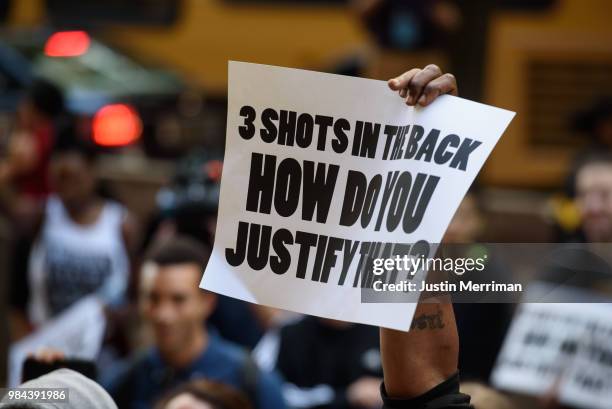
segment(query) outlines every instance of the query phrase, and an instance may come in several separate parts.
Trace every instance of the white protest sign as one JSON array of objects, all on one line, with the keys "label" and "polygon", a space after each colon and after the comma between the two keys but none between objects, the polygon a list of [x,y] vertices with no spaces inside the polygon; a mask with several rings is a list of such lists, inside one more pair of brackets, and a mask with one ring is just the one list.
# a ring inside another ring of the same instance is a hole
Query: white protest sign
[{"label": "white protest sign", "polygon": [[106,320],[102,305],[96,296],[91,295],[82,299],[70,307],[53,320],[43,325],[40,329],[21,340],[11,345],[9,352],[9,387],[15,387],[21,383],[22,366],[28,355],[36,352],[42,348],[53,348],[64,352],[68,357],[89,360],[96,360],[102,346],[106,325]]},{"label": "white protest sign", "polygon": [[313,315],[404,330],[409,329],[415,304],[361,303],[360,288],[372,274],[371,259],[378,254],[393,254],[394,249],[413,254],[425,244],[439,242],[465,193],[513,116],[512,112],[450,96],[442,96],[427,108],[411,108],[381,81],[230,61],[229,71],[227,135],[216,236],[213,252],[201,282],[203,288],[247,301]]},{"label": "white protest sign", "polygon": [[575,407],[594,409],[612,409],[612,345],[610,341],[612,334],[612,307],[608,304],[576,304],[543,303],[539,304],[522,304],[513,320],[492,375],[492,382],[497,388],[539,396],[555,390],[561,402]]}]

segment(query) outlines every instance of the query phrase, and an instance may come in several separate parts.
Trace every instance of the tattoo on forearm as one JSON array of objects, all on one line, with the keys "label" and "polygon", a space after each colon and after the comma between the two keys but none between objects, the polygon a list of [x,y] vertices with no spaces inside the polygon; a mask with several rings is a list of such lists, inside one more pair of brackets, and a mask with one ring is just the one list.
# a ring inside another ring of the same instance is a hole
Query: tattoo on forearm
[{"label": "tattoo on forearm", "polygon": [[413,321],[411,325],[411,329],[422,330],[431,330],[442,329],[446,326],[443,321],[443,313],[440,308],[436,313],[432,314],[423,314],[417,317],[414,317]]}]

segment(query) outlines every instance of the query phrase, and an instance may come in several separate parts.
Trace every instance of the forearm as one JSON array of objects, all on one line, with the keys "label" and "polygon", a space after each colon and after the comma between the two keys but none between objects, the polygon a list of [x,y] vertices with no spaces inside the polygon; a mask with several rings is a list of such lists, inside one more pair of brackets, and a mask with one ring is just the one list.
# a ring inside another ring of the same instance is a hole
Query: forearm
[{"label": "forearm", "polygon": [[398,331],[381,328],[380,335],[382,359],[385,377],[384,382],[388,396],[406,398],[422,395],[451,376],[457,371],[458,363],[458,337],[452,304],[445,299],[444,302],[419,304],[416,309],[411,330],[407,332]]},{"label": "forearm", "polygon": [[[459,392],[459,379],[457,375],[458,359],[458,336],[451,299],[446,298],[440,303],[419,304],[415,313],[414,326],[408,333],[384,329],[380,332],[384,379],[383,399],[385,408],[419,409],[428,408],[432,409],[469,408],[470,397]],[[407,105],[412,106],[418,105],[425,107],[432,103],[438,96],[445,94],[459,95],[455,77],[448,73],[444,74],[436,65],[431,64],[422,69],[413,69],[387,81],[390,89],[397,92]]]}]

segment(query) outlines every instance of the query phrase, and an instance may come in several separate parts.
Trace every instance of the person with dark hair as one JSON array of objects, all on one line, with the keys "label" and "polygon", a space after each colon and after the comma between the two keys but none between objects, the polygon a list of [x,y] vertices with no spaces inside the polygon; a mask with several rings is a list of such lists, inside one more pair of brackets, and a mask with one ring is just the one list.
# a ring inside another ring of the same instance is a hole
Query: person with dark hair
[{"label": "person with dark hair", "polygon": [[[610,241],[609,237],[600,237],[602,232],[606,236],[612,211],[607,204],[606,195],[608,191],[607,172],[608,168],[607,164],[612,162],[612,149],[601,146],[599,148],[589,149],[578,155],[573,163],[568,177],[566,181],[566,190],[567,198],[562,198],[555,202],[559,211],[557,213],[558,231],[561,242],[585,242]],[[601,200],[593,200],[598,192]],[[596,173],[592,170],[602,171]]]},{"label": "person with dark hair", "polygon": [[612,152],[612,95],[600,99],[586,109],[575,114],[571,120],[571,127],[575,134],[585,139],[586,143],[574,156],[569,166],[565,180],[564,193],[556,197],[552,201],[554,211],[553,216],[556,222],[555,227],[558,240],[562,242],[584,241],[585,239],[579,225],[579,214],[574,202],[577,195],[577,174],[580,167],[586,162],[602,153],[606,154]]},{"label": "person with dark hair", "polygon": [[576,202],[581,222],[581,229],[585,237],[586,241],[595,243],[600,242],[612,242],[612,151],[598,151],[584,157],[576,166],[576,179],[575,184]]},{"label": "person with dark hair", "polygon": [[40,223],[39,231],[30,255],[28,273],[30,292],[27,315],[33,324],[40,325],[86,295],[96,292],[107,305],[119,305],[124,302],[130,275],[130,251],[135,239],[135,224],[128,211],[119,203],[103,198],[97,193],[94,166],[94,153],[91,147],[83,145],[68,145],[54,153],[51,164],[51,181],[55,193],[48,198]]},{"label": "person with dark hair", "polygon": [[[609,299],[612,295],[612,254],[610,247],[612,240],[612,153],[608,150],[599,150],[583,155],[575,165],[575,176],[573,188],[575,192],[575,204],[579,218],[580,233],[569,238],[566,243],[560,245],[544,259],[540,280],[549,284],[551,293],[567,291],[575,297],[573,301],[576,310],[583,314],[587,313],[581,310],[590,303]],[[546,393],[539,397],[542,408],[561,408],[568,409],[578,407],[574,405],[561,405],[560,392],[556,381]],[[560,368],[566,368],[573,357],[561,354],[559,358],[568,362],[559,361]],[[556,375],[559,380],[564,376],[564,370]],[[577,345],[578,350],[583,347],[580,339]]]},{"label": "person with dark hair", "polygon": [[575,190],[576,194],[575,202],[580,221],[580,235],[575,236],[572,241],[562,245],[550,256],[546,260],[542,272],[542,279],[551,283],[581,288],[610,295],[610,284],[612,280],[612,271],[610,255],[610,244],[612,240],[612,152],[600,151],[584,156],[576,166]]},{"label": "person with dark hair", "polygon": [[[156,239],[172,234],[177,234],[192,237],[212,247],[216,228],[222,166],[222,154],[205,150],[196,150],[180,160],[172,184],[161,189],[157,196],[158,198],[159,213],[155,215],[148,227],[144,245]],[[215,310],[207,320],[219,333],[223,338],[251,350],[256,346],[268,326],[272,324],[277,314],[274,310],[222,295],[218,295]]]},{"label": "person with dark hair", "polygon": [[194,380],[181,385],[169,393],[155,405],[155,409],[252,409],[252,405],[244,394],[229,385],[203,380]]},{"label": "person with dark hair", "polygon": [[48,177],[48,167],[52,151],[58,132],[58,122],[64,111],[64,98],[61,90],[49,81],[38,79],[33,82],[18,108],[16,127],[8,142],[5,157],[0,163],[0,184],[9,183],[13,185],[18,195],[33,200],[44,199],[49,192]]},{"label": "person with dark hair", "polygon": [[[14,233],[11,252],[11,296],[10,305],[17,310],[24,310],[27,298],[27,262],[32,242],[37,232],[38,222],[47,197],[50,192],[49,167],[54,146],[59,135],[64,111],[64,100],[62,92],[58,87],[46,80],[38,79],[33,81],[17,109],[13,131],[3,143],[4,151],[0,163],[0,209],[9,220]],[[28,331],[28,325],[21,315],[13,314],[11,333],[14,339],[22,336]]]},{"label": "person with dark hair", "polygon": [[215,294],[198,288],[201,276],[210,255],[210,250],[202,244],[190,238],[179,236],[157,244],[147,254],[141,271],[139,301],[141,314],[151,327],[154,341],[153,347],[141,355],[137,356],[124,373],[118,375],[107,384],[108,388],[120,407],[127,409],[149,409],[160,395],[182,383],[196,379],[206,379],[230,385],[244,392],[258,409],[280,409],[285,407],[280,390],[280,381],[275,373],[260,370],[245,350],[225,340],[205,325],[216,304]]},{"label": "person with dark hair", "polygon": [[571,119],[571,127],[574,132],[586,140],[586,146],[579,151],[573,159],[565,182],[566,193],[571,198],[575,197],[575,188],[577,167],[586,159],[594,153],[603,152],[612,152],[612,96],[607,96],[596,101],[586,109],[576,113]]}]

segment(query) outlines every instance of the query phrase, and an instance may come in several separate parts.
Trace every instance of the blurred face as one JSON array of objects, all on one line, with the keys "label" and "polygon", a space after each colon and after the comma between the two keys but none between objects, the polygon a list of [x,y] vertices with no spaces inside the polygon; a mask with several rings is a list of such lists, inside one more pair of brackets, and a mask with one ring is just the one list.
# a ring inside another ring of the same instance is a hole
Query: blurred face
[{"label": "blurred face", "polygon": [[54,157],[51,164],[51,182],[53,187],[64,204],[67,208],[77,207],[93,195],[95,188],[95,177],[90,163],[81,155],[75,152],[62,153]]},{"label": "blurred face", "polygon": [[584,167],[578,172],[576,182],[577,186],[577,204],[581,217],[583,230],[589,242],[608,242],[612,241],[612,164],[604,163],[595,163]]},{"label": "blurred face", "polygon": [[446,231],[443,241],[449,243],[458,243],[463,244],[472,243],[476,240],[482,226],[482,221],[476,198],[471,194],[467,194],[461,203]]},{"label": "blurred face", "polygon": [[163,354],[171,354],[180,352],[192,342],[197,334],[203,330],[204,322],[213,310],[216,300],[214,294],[199,289],[199,281],[201,277],[201,267],[194,263],[170,265],[161,267],[148,262],[143,268],[141,283],[141,311],[144,317],[152,326],[157,346]]},{"label": "blurred face", "polygon": [[190,394],[185,393],[177,396],[167,403],[164,409],[214,409],[214,407],[207,403],[198,400]]}]

